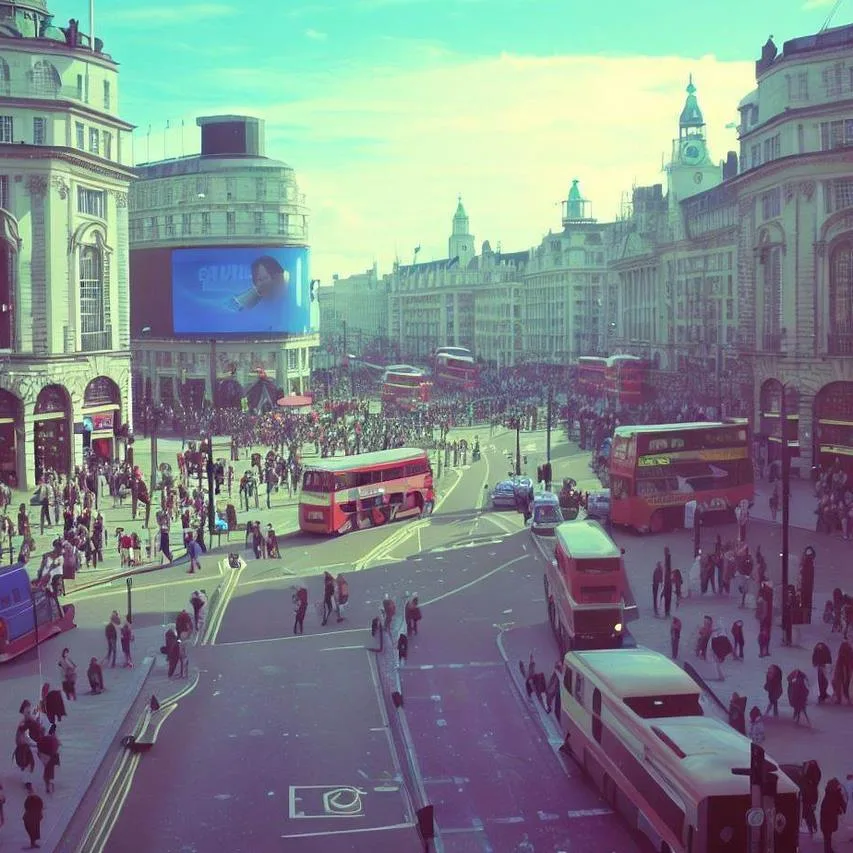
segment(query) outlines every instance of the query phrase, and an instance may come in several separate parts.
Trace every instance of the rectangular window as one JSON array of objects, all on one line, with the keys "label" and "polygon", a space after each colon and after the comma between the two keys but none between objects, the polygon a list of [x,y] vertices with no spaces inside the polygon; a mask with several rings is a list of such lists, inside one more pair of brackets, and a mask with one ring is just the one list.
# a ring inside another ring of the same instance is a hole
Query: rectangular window
[{"label": "rectangular window", "polygon": [[13,141],[14,125],[12,116],[0,116],[0,143],[12,143]]},{"label": "rectangular window", "polygon": [[0,208],[7,210],[10,210],[9,177],[6,175],[0,175]]},{"label": "rectangular window", "polygon": [[173,215],[169,214],[165,216],[165,234],[167,237],[171,237],[175,236],[175,231],[174,224]]},{"label": "rectangular window", "polygon": [[771,219],[781,215],[781,189],[778,187],[766,192],[761,195],[762,213],[763,220]]},{"label": "rectangular window", "polygon": [[103,131],[102,136],[102,145],[103,149],[102,154],[105,159],[112,159],[112,133],[108,131]]},{"label": "rectangular window", "polygon": [[266,187],[265,180],[262,176],[255,179],[255,185],[256,201],[264,201],[266,196]]},{"label": "rectangular window", "polygon": [[234,198],[235,188],[235,180],[232,178],[226,178],[226,200],[231,200]]},{"label": "rectangular window", "polygon": [[853,179],[838,179],[833,182],[834,197],[833,199],[835,211],[853,207]]},{"label": "rectangular window", "polygon": [[296,350],[287,350],[287,366],[288,372],[294,372],[298,369],[297,352]]},{"label": "rectangular window", "polygon": [[846,119],[827,122],[821,122],[820,126],[821,136],[821,150],[831,150],[837,148],[853,145],[853,119]]},{"label": "rectangular window", "polygon": [[149,237],[152,239],[159,239],[159,225],[157,217],[150,217],[149,222]]},{"label": "rectangular window", "polygon": [[196,196],[206,195],[208,190],[207,179],[203,177],[196,177]]},{"label": "rectangular window", "polygon": [[803,124],[799,124],[797,129],[798,147],[798,153],[805,153],[805,130]]},{"label": "rectangular window", "polygon": [[95,154],[99,154],[99,147],[100,135],[97,128],[89,128],[89,152]]},{"label": "rectangular window", "polygon": [[278,213],[278,236],[286,235],[287,231],[287,223],[286,214],[282,213]]},{"label": "rectangular window", "polygon": [[171,182],[167,182],[164,188],[164,206],[171,206],[174,202],[174,188]]},{"label": "rectangular window", "polygon": [[182,235],[188,236],[192,234],[192,214],[188,213],[184,213],[182,216],[182,223],[181,227]]},{"label": "rectangular window", "polygon": [[84,98],[84,78],[82,74],[78,74],[76,78],[77,95],[77,99],[83,102]]},{"label": "rectangular window", "polygon": [[259,235],[264,233],[264,216],[263,212],[255,212],[253,216],[254,228],[254,233]]},{"label": "rectangular window", "polygon": [[103,92],[104,110],[111,110],[111,88],[109,80],[103,80]]},{"label": "rectangular window", "polygon": [[234,236],[236,233],[236,214],[232,211],[227,211],[226,214],[226,232],[228,236]]},{"label": "rectangular window", "polygon": [[81,250],[79,263],[80,281],[80,310],[81,346],[84,351],[102,350],[109,348],[109,343],[105,338],[106,327],[103,272],[100,252],[93,247],[86,246]]},{"label": "rectangular window", "polygon": [[761,148],[760,144],[756,144],[751,146],[751,155],[750,168],[756,168],[761,165]]},{"label": "rectangular window", "polygon": [[80,213],[98,217],[102,219],[105,217],[105,195],[104,191],[82,187],[78,187],[78,212]]},{"label": "rectangular window", "polygon": [[798,100],[808,100],[808,72],[803,72],[797,74],[797,91],[796,96]]},{"label": "rectangular window", "polygon": [[209,212],[202,212],[201,217],[201,224],[202,234],[206,235],[210,234],[211,230],[211,216]]},{"label": "rectangular window", "polygon": [[85,128],[83,123],[77,122],[75,125],[75,143],[77,148],[81,150],[85,150]]},{"label": "rectangular window", "polygon": [[47,122],[45,118],[41,117],[33,117],[33,145],[44,145],[46,142],[46,128]]}]

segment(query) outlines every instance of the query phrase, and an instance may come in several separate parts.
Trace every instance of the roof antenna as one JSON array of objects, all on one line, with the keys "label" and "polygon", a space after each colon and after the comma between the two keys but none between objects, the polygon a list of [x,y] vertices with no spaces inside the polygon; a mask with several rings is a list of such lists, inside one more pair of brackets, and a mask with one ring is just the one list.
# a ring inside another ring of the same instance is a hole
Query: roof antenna
[{"label": "roof antenna", "polygon": [[832,20],[838,10],[842,4],[843,0],[836,0],[831,10],[824,23],[819,31],[819,34],[825,32],[830,26]]}]

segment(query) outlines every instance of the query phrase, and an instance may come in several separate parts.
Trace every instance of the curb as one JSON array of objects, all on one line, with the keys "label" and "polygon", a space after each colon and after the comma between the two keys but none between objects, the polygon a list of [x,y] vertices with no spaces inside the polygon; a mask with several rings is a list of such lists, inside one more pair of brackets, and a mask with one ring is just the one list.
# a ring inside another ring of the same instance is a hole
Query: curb
[{"label": "curb", "polygon": [[42,843],[43,850],[52,851],[60,851],[65,833],[75,814],[89,792],[98,771],[106,760],[107,756],[145,686],[155,663],[155,656],[148,654],[137,671],[143,674],[131,699],[127,710],[115,728],[104,734],[91,762],[88,774],[89,782],[82,788],[78,787],[73,794],[52,831]]},{"label": "curb", "polygon": [[188,562],[188,556],[184,555],[167,564],[136,567],[130,570],[105,576],[99,579],[77,586],[67,594],[68,597],[79,592],[113,582],[128,577],[155,572]]}]

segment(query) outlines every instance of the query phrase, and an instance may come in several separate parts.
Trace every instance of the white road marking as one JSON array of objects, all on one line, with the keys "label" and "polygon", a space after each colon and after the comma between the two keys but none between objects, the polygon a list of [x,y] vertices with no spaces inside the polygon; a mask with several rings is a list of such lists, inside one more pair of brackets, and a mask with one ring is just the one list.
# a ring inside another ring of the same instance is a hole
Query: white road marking
[{"label": "white road marking", "polygon": [[612,809],[606,808],[592,808],[594,809],[574,810],[567,811],[567,817],[572,818],[578,818],[610,815],[614,813]]},{"label": "white road marking", "polygon": [[360,644],[356,645],[351,645],[336,647],[328,647],[319,650],[322,652],[359,649],[363,650],[365,647]]},{"label": "white road marking", "polygon": [[433,598],[420,603],[422,608],[430,604],[436,603],[458,593],[462,592],[486,580],[490,577],[522,560],[527,558],[524,556],[520,556],[500,565],[477,578],[467,583],[439,595]]},{"label": "white road marking", "polygon": [[291,839],[311,837],[322,837],[360,833],[375,832],[413,828],[416,824],[409,822],[383,826],[359,828],[344,830],[334,830],[318,832],[287,834],[279,836],[284,839]]},{"label": "white road marking", "polygon": [[348,633],[365,632],[369,628],[354,628],[352,629],[343,629],[336,631],[304,635],[293,635],[270,638],[265,638],[217,643],[217,646],[236,646],[295,640],[307,638],[312,638],[336,636]]}]

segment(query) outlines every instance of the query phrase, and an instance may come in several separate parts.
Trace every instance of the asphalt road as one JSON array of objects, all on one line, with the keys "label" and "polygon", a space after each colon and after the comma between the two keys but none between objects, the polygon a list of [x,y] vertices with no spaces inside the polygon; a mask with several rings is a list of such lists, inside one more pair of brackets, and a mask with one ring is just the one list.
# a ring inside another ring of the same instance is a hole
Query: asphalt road
[{"label": "asphalt road", "polygon": [[[424,610],[421,636],[413,639],[402,681],[416,766],[435,811],[444,851],[513,851],[526,832],[537,851],[634,851],[635,841],[574,768],[567,768],[556,755],[527,700],[517,693],[495,640],[501,632],[543,623],[542,562],[517,513],[483,510],[488,487],[506,475],[516,436],[510,432],[492,440],[482,436],[483,460],[461,471],[446,471],[440,482],[437,512],[430,518],[328,539],[301,536],[288,539],[282,561],[250,561],[230,596],[213,646],[195,648],[192,661],[202,670],[199,685],[168,719],[155,746],[140,763],[124,809],[105,849],[118,852],[203,853],[210,850],[387,851],[421,850],[413,825],[413,808],[401,769],[400,745],[392,739],[370,647],[376,643],[366,629],[385,595],[419,594]],[[348,573],[352,598],[344,622],[322,626],[314,605],[321,599],[321,572]],[[167,606],[188,594],[183,578],[170,577],[139,600],[148,619],[157,618],[164,589]],[[297,580],[308,586],[310,601],[304,636],[293,637],[291,594]],[[544,457],[542,436],[522,435],[522,451],[532,472]],[[585,453],[563,458],[561,475],[589,480]],[[556,649],[536,648],[537,659],[549,666]],[[98,609],[115,606],[106,595]]]}]

